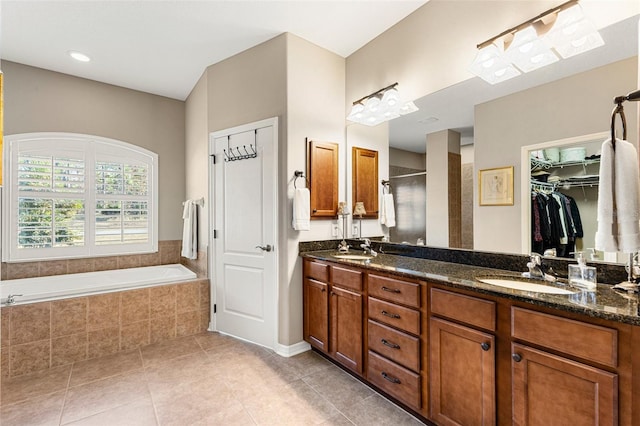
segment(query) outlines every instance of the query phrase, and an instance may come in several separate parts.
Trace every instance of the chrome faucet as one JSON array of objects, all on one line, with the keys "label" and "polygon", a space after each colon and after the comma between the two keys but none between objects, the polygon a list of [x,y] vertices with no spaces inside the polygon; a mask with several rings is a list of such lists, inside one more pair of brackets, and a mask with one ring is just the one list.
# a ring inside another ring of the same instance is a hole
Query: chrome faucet
[{"label": "chrome faucet", "polygon": [[367,238],[363,238],[363,242],[360,246],[364,251],[365,253],[369,254],[374,257],[377,256],[378,253],[372,249],[371,245],[371,241]]},{"label": "chrome faucet", "polygon": [[529,271],[527,272],[523,272],[522,276],[527,278],[544,280],[549,281],[556,281],[556,278],[554,276],[547,274],[543,271],[542,260],[542,256],[537,253],[530,253],[530,260],[527,264]]},{"label": "chrome faucet", "polygon": [[15,297],[20,297],[24,295],[22,294],[9,294],[7,298],[5,303],[8,305],[16,304],[15,303]]}]

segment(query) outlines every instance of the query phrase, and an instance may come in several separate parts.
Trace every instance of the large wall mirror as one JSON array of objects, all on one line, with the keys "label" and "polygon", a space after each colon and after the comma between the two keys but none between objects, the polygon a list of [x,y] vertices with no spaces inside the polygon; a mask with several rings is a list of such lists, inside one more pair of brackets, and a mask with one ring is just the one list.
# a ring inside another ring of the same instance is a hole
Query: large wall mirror
[{"label": "large wall mirror", "polygon": [[[393,193],[394,175],[416,175],[395,180],[397,187],[406,178],[414,196],[406,203],[396,192],[396,229],[372,223],[362,229],[363,237],[386,235],[390,241],[437,246],[447,245],[429,243],[429,226],[424,236],[424,227],[403,222],[402,216],[411,221],[441,220],[440,228],[448,227],[448,212],[434,219],[433,212],[442,208],[419,195],[440,184],[441,175],[428,170],[426,156],[430,135],[449,130],[459,133],[460,137],[462,224],[460,248],[509,253],[528,253],[531,249],[530,230],[530,166],[528,160],[522,162],[522,149],[527,146],[532,150],[545,143],[560,141],[587,150],[585,158],[596,153],[608,129],[614,97],[638,89],[638,15],[599,30],[606,45],[585,54],[570,58],[499,84],[490,85],[478,78],[473,78],[415,100],[420,111],[396,119],[372,129],[363,130],[366,126],[351,123],[347,128],[347,156],[355,145],[379,150],[379,179],[390,179]],[[514,206],[479,206],[477,196],[477,170],[502,166],[514,166]],[[626,103],[629,140],[638,140],[638,103]],[[597,199],[597,188],[570,188],[574,199]],[[584,205],[580,212],[585,224],[595,223],[595,207]],[[589,227],[576,249],[593,248],[593,230]],[[362,143],[362,133],[370,135],[376,131],[379,142],[370,146]],[[593,139],[594,147],[581,140],[571,142],[571,138],[602,133]],[[600,258],[615,262],[617,256],[600,253]],[[586,174],[596,174],[592,165],[585,169],[575,165]],[[416,235],[396,231],[405,228],[416,228]],[[351,177],[351,161],[347,161],[347,180]],[[570,169],[559,168],[553,173],[560,176]],[[383,194],[384,187],[378,185],[379,195]],[[347,193],[353,184],[348,180]],[[418,189],[421,184],[427,189]]]},{"label": "large wall mirror", "polygon": [[[522,147],[521,189],[522,203],[525,207],[522,214],[523,252],[547,253],[567,258],[575,257],[574,253],[579,251],[585,253],[587,259],[598,260],[617,261],[623,254],[599,252],[595,251],[595,235],[597,228],[597,204],[599,188],[599,179],[600,157],[602,143],[608,136],[608,132],[602,132]],[[549,200],[560,210],[555,210],[565,215],[549,215]]]}]

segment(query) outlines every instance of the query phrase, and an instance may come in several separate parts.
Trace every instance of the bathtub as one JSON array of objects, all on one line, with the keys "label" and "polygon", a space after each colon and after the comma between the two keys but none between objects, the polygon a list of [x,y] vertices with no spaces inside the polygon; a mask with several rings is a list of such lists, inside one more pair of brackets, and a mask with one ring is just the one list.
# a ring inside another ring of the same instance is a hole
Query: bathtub
[{"label": "bathtub", "polygon": [[[192,281],[197,278],[196,274],[181,264],[163,265],[103,271],[21,279],[0,281],[0,306],[11,306],[105,293],[169,284]],[[7,299],[13,295],[14,303],[8,304]]]}]

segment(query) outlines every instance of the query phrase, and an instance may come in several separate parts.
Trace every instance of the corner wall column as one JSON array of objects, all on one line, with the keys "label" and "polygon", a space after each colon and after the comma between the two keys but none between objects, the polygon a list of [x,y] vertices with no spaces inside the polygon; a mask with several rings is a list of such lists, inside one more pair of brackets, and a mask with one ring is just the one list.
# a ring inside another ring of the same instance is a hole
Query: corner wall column
[{"label": "corner wall column", "polygon": [[431,246],[456,248],[461,246],[461,174],[460,133],[450,130],[444,130],[439,132],[431,133],[426,136],[426,166],[427,170],[426,211],[426,244]]}]

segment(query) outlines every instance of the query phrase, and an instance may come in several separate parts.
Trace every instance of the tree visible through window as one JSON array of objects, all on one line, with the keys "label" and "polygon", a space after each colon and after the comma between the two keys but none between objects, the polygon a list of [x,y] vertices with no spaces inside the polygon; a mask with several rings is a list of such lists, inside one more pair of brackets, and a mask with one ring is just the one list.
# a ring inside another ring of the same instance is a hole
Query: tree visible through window
[{"label": "tree visible through window", "polygon": [[105,254],[148,252],[157,250],[156,211],[157,187],[157,155],[143,149],[122,142],[81,135],[54,134],[50,135],[32,134],[7,137],[11,161],[9,171],[11,182],[5,204],[11,209],[8,215],[10,234],[9,255],[3,254],[6,260],[85,256]]}]

